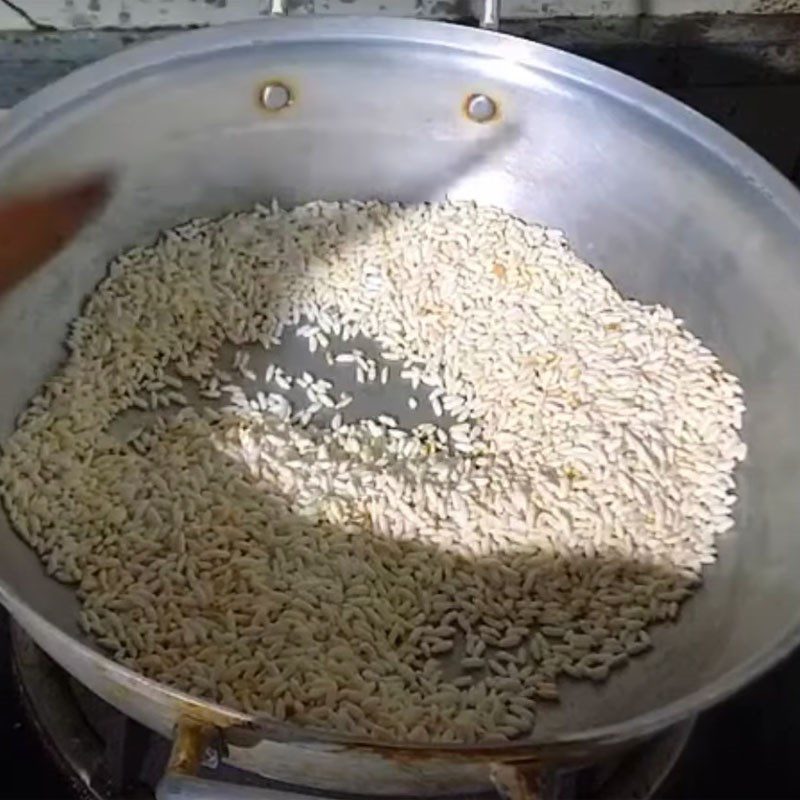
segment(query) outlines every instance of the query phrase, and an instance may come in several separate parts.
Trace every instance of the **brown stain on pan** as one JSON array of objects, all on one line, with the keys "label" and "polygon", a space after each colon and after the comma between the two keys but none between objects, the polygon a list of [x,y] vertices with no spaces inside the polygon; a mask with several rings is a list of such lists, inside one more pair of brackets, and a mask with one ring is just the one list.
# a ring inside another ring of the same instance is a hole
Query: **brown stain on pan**
[{"label": "brown stain on pan", "polygon": [[97,673],[106,692],[99,692],[109,702],[124,710],[134,704],[141,704],[143,696],[150,698],[150,705],[163,721],[186,719],[222,730],[230,728],[253,731],[258,727],[256,722],[250,715],[221,707],[171,690],[166,699],[153,701],[155,681],[137,673],[129,673],[127,669],[121,674],[120,667],[112,662],[110,667],[102,663],[97,666]]},{"label": "brown stain on pan", "polygon": [[177,724],[171,752],[167,768],[167,772],[193,776],[199,769],[205,752],[216,732],[216,728],[188,719],[180,719]]}]

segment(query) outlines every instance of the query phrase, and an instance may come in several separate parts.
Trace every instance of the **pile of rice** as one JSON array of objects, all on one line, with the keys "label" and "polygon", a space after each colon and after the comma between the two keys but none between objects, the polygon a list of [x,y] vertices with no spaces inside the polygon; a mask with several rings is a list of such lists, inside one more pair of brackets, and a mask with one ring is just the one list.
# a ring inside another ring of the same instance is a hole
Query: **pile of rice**
[{"label": "pile of rice", "polygon": [[[675,617],[715,554],[715,538],[732,526],[735,466],[746,454],[739,434],[744,408],[739,383],[668,309],[623,299],[604,276],[576,257],[560,232],[521,222],[499,210],[462,202],[408,207],[373,202],[313,203],[287,211],[272,207],[184,225],[120,257],[70,330],[68,360],[24,412],[0,462],[1,495],[16,530],[42,557],[50,574],[77,587],[83,628],[118,661],[171,686],[241,709],[378,739],[473,742],[506,739],[530,732],[542,701],[557,701],[560,678],[602,681],[650,646],[649,627]],[[294,374],[272,357],[287,337],[299,337],[319,368]],[[369,398],[370,414],[358,413],[359,393],[339,390],[345,372]],[[407,417],[382,407],[399,399]]]}]

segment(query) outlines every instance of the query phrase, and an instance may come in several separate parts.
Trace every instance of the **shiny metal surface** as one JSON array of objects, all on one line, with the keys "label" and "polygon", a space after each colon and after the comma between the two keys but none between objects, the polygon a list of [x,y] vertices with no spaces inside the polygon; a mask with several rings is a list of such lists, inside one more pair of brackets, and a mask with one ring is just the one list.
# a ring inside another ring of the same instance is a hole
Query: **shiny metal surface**
[{"label": "shiny metal surface", "polygon": [[491,98],[484,94],[474,94],[469,97],[466,103],[466,111],[468,116],[474,121],[483,123],[491,120],[497,115],[497,107],[495,103]]},{"label": "shiny metal surface", "polygon": [[495,30],[499,29],[501,14],[501,0],[483,0],[481,10],[481,14],[479,22],[481,27],[486,29]]},{"label": "shiny metal surface", "polygon": [[269,82],[263,89],[261,95],[261,100],[265,109],[269,111],[277,111],[287,106],[291,101],[291,95],[287,87],[280,83],[276,82]]},{"label": "shiny metal surface", "polygon": [[[494,33],[409,20],[279,19],[198,32],[129,51],[67,77],[23,103],[0,124],[0,184],[16,189],[77,170],[112,166],[121,174],[116,194],[106,214],[45,270],[0,302],[0,371],[6,376],[0,413],[0,434],[9,433],[15,416],[63,356],[61,344],[67,326],[113,254],[191,216],[217,213],[275,196],[286,206],[316,198],[376,197],[410,202],[444,198],[472,198],[565,230],[579,254],[608,273],[624,293],[671,305],[743,380],[749,409],[745,433],[751,453],[741,472],[737,527],[726,539],[700,593],[685,606],[679,624],[655,631],[656,648],[602,687],[565,684],[563,703],[543,714],[531,738],[507,747],[403,749],[331,741],[205,703],[142,678],[107,660],[78,635],[72,592],[46,578],[34,554],[1,522],[0,598],[42,647],[94,691],[135,718],[168,736],[180,715],[229,728],[232,761],[282,780],[302,773],[314,787],[377,787],[388,793],[449,794],[488,787],[488,761],[511,758],[576,759],[594,756],[646,735],[719,700],[768,667],[797,642],[800,625],[800,540],[795,527],[800,514],[800,442],[791,399],[800,396],[800,198],[790,185],[754,153],[707,120],[645,86],[577,57]],[[258,92],[273,79],[287,85],[295,102],[277,114],[265,114]],[[480,126],[464,114],[465,100],[482,93],[496,101],[499,114]]]}]

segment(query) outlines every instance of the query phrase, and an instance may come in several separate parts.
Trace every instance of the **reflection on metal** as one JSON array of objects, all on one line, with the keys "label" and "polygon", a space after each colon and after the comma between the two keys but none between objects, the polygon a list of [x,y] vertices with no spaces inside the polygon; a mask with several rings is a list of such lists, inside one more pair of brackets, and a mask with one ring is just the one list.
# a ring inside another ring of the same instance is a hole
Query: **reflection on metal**
[{"label": "reflection on metal", "polygon": [[479,21],[481,27],[493,30],[497,30],[500,24],[501,0],[483,0],[481,17]]},{"label": "reflection on metal", "polygon": [[270,82],[265,85],[261,92],[261,102],[264,108],[269,111],[278,111],[290,105],[292,101],[291,93],[288,87],[279,82]]},{"label": "reflection on metal", "polygon": [[201,760],[201,766],[213,770],[217,769],[221,762],[220,748],[212,744],[207,746]]},{"label": "reflection on metal", "polygon": [[468,117],[472,120],[479,123],[487,122],[495,118],[497,114],[497,103],[485,94],[473,94],[468,97],[465,105],[465,109]]}]

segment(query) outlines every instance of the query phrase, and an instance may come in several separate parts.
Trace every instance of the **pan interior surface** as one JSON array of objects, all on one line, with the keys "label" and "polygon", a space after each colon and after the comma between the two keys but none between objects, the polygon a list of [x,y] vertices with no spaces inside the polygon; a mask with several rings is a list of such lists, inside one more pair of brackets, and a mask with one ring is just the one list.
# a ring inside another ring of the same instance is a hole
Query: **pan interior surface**
[{"label": "pan interior surface", "polygon": [[[705,572],[703,589],[684,606],[678,623],[654,631],[655,648],[601,685],[563,684],[562,702],[541,714],[529,744],[547,745],[639,734],[720,698],[790,645],[800,624],[800,540],[794,528],[800,513],[800,441],[790,398],[800,396],[800,284],[796,267],[800,244],[800,202],[785,181],[742,145],[682,106],[619,75],[565,54],[493,34],[441,25],[386,20],[293,20],[199,32],[141,48],[75,74],[22,104],[0,128],[0,183],[9,191],[87,168],[113,168],[120,178],[110,208],[67,251],[0,303],[0,373],[5,375],[0,430],[6,437],[29,398],[64,358],[62,343],[69,324],[115,254],[191,217],[215,215],[275,198],[285,207],[316,199],[383,199],[413,203],[450,197],[497,205],[525,219],[562,229],[579,255],[606,273],[626,296],[670,306],[742,381],[748,410],[744,433],[750,455],[738,474],[737,526],[720,544],[720,560]],[[38,561],[2,518],[0,576],[4,591],[75,639],[77,604],[69,589],[46,577]],[[263,88],[270,82],[284,86],[292,101],[277,109],[263,107]],[[493,111],[487,120],[469,116],[469,97],[490,97]]]}]

